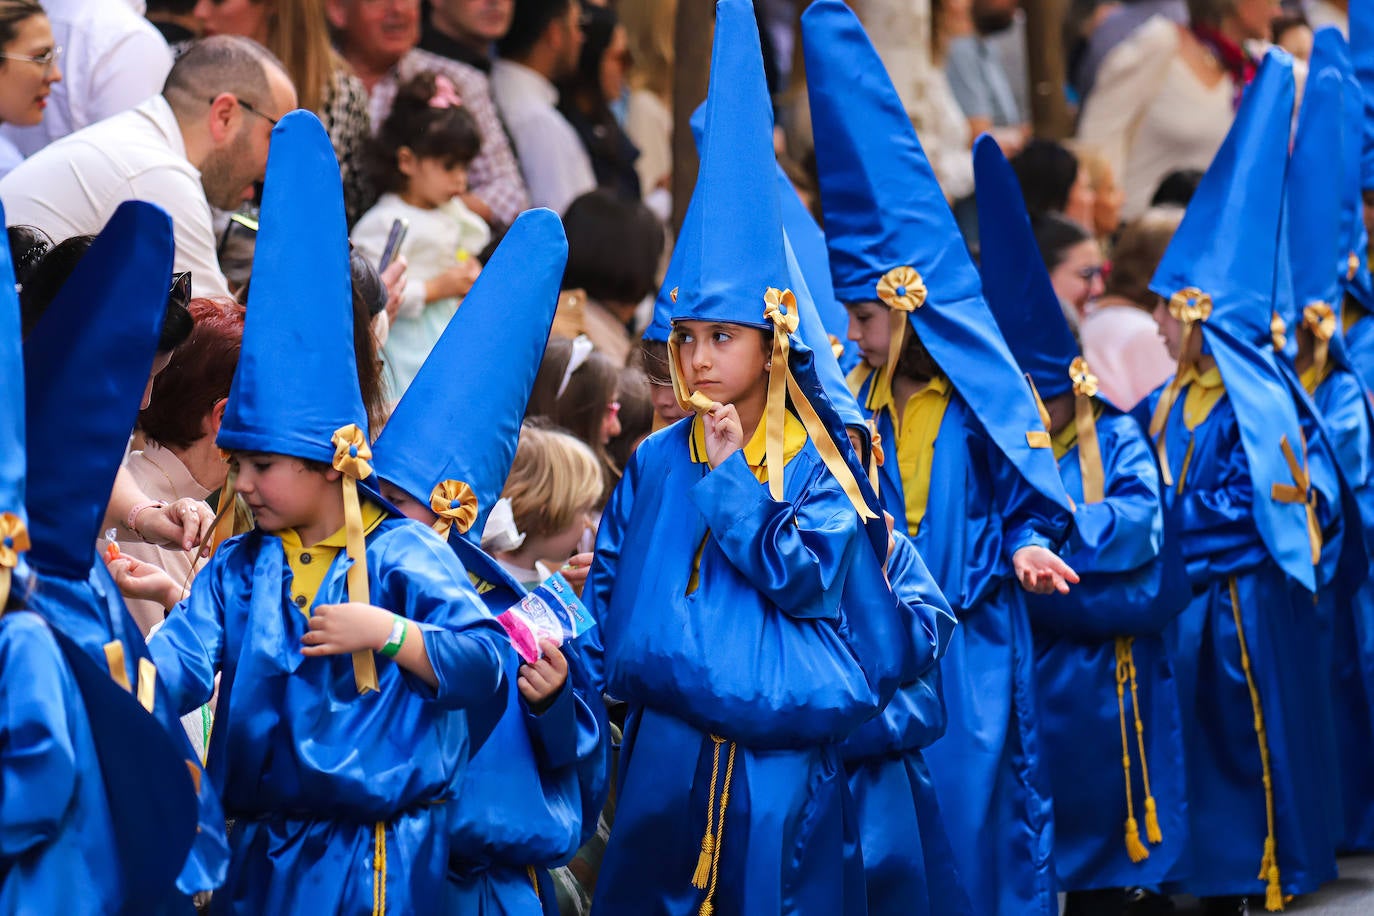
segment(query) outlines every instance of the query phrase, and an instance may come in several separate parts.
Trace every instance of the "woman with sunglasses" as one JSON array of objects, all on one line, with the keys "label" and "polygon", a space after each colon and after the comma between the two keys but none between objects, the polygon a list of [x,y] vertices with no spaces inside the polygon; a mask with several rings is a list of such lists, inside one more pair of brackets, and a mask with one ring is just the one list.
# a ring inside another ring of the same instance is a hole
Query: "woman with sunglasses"
[{"label": "woman with sunglasses", "polygon": [[[22,126],[32,126],[41,123],[51,85],[63,79],[58,60],[61,49],[55,46],[51,25],[41,5],[33,0],[0,0],[0,122]],[[0,176],[6,174],[22,160],[23,156],[8,138],[0,136]]]}]

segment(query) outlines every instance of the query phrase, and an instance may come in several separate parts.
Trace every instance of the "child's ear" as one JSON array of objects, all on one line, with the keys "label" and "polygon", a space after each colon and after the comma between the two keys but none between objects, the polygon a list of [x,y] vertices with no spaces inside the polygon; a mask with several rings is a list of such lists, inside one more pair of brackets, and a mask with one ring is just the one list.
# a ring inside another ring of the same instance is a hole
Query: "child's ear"
[{"label": "child's ear", "polygon": [[397,150],[397,167],[399,172],[406,177],[413,177],[418,159],[413,150],[406,146],[400,146]]},{"label": "child's ear", "polygon": [[342,477],[342,472],[334,468],[330,467],[325,470],[325,479],[331,483],[335,483],[340,481]]}]

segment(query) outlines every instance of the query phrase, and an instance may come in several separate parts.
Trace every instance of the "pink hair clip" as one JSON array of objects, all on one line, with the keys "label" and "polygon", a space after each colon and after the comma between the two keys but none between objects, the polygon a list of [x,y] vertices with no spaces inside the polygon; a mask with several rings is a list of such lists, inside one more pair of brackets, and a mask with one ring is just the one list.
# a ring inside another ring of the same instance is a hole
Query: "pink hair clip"
[{"label": "pink hair clip", "polygon": [[462,106],[462,100],[454,85],[446,76],[440,74],[435,76],[435,91],[428,104],[430,108],[439,109],[457,108]]}]

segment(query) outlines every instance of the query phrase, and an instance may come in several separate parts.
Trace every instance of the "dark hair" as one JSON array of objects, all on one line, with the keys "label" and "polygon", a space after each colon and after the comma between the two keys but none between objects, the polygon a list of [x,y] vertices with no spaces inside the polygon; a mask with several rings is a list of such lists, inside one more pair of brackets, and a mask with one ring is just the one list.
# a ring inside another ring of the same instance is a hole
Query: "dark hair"
[{"label": "dark hair", "polygon": [[161,13],[181,15],[188,15],[192,13],[198,0],[147,0],[145,14],[154,14]]},{"label": "dark hair", "polygon": [[358,250],[352,250],[350,254],[350,269],[355,297],[359,298],[368,311],[369,316],[374,318],[385,308],[388,298],[388,292],[374,266]]},{"label": "dark hair", "polygon": [[1074,246],[1093,238],[1088,231],[1074,221],[1052,213],[1045,213],[1031,218],[1032,227],[1041,256],[1047,270],[1052,271],[1062,263],[1068,250]]},{"label": "dark hair", "polygon": [[645,339],[641,339],[637,353],[639,367],[650,384],[656,386],[667,386],[672,385],[667,342]]},{"label": "dark hair", "polygon": [[619,370],[605,354],[595,350],[574,372],[560,397],[558,389],[573,354],[573,340],[553,336],[549,341],[536,378],[526,412],[527,417],[545,417],[588,445],[602,463],[608,494],[620,475],[601,441],[602,428],[610,402],[615,398],[619,382]]},{"label": "dark hair", "polygon": [[1186,207],[1190,202],[1203,176],[1203,171],[1195,169],[1180,169],[1168,173],[1160,182],[1150,202],[1150,206],[1175,206]]},{"label": "dark hair", "polygon": [[193,325],[188,339],[177,349],[167,367],[154,380],[149,406],[140,412],[137,424],[149,440],[174,448],[187,448],[202,437],[202,420],[219,400],[228,397],[241,348],[245,309],[229,298],[192,299],[187,314]]},{"label": "dark hair", "polygon": [[350,268],[352,292],[354,351],[361,395],[367,415],[371,435],[376,437],[387,417],[388,400],[377,343],[372,330],[372,321],[376,313],[371,310],[379,294],[384,308],[386,299],[386,292],[375,269],[363,256],[353,253],[350,257]]},{"label": "dark hair", "polygon": [[655,412],[649,393],[649,381],[639,368],[629,367],[621,370],[616,398],[620,406],[618,417],[622,431],[607,444],[607,451],[615,466],[622,469],[626,467],[634,450],[641,439],[652,431]]},{"label": "dark hair", "polygon": [[1042,213],[1062,213],[1068,205],[1070,194],[1078,175],[1079,163],[1073,153],[1056,141],[1032,139],[1021,152],[1011,160],[1029,213],[1033,216]]},{"label": "dark hair", "polygon": [[579,0],[515,0],[510,29],[497,43],[497,51],[501,57],[518,60],[524,58],[537,45],[553,22],[566,15]]},{"label": "dark hair", "polygon": [[1104,294],[1123,298],[1143,308],[1153,309],[1154,297],[1148,287],[1183,216],[1182,207],[1153,207],[1124,226],[1112,251],[1112,269],[1106,276]]},{"label": "dark hair", "polygon": [[562,284],[563,289],[583,289],[591,299],[626,303],[638,302],[656,290],[656,276],[664,245],[664,231],[656,216],[640,202],[623,200],[611,192],[602,189],[583,194],[570,204],[563,219],[568,242],[568,258]]},{"label": "dark hair", "polygon": [[33,226],[17,225],[8,227],[7,234],[17,286],[22,290],[36,266],[53,247],[53,242],[46,232]]},{"label": "dark hair", "polygon": [[897,364],[894,368],[894,375],[917,380],[929,380],[944,372],[938,363],[925,347],[918,334],[908,323],[904,336],[902,349],[898,357]]},{"label": "dark hair", "polygon": [[482,138],[475,119],[465,105],[436,108],[429,103],[435,96],[439,74],[424,71],[403,83],[398,89],[390,111],[370,146],[370,167],[375,182],[382,191],[401,191],[407,181],[398,169],[399,148],[406,147],[419,159],[434,158],[442,160],[446,167],[470,164],[480,151]]},{"label": "dark hair", "polygon": [[0,46],[6,45],[15,39],[18,25],[36,15],[46,15],[42,6],[34,0],[0,0]]}]

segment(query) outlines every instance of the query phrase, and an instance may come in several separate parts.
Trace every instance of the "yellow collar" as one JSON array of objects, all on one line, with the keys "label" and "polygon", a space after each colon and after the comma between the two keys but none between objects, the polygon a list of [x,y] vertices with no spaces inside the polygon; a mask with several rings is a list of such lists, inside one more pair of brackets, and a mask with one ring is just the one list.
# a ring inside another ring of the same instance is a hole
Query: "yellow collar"
[{"label": "yellow collar", "polygon": [[1188,388],[1184,400],[1183,417],[1186,428],[1190,430],[1196,429],[1206,418],[1225,393],[1225,386],[1218,366],[1214,366],[1203,372],[1199,372],[1196,366],[1191,365],[1184,370],[1180,380],[1180,385]]},{"label": "yellow collar", "polygon": [[[360,506],[365,534],[369,534],[379,526],[386,517],[386,512],[370,500],[363,498]],[[310,545],[311,548],[332,548],[337,549],[346,547],[346,528],[342,527],[316,545]],[[306,545],[302,544],[299,534],[295,529],[287,529],[276,533],[288,550],[297,551],[304,549]]]},{"label": "yellow collar", "polygon": [[1300,373],[1300,382],[1309,395],[1314,394],[1321,385],[1331,374],[1334,368],[1334,362],[1329,356],[1326,361],[1320,368],[1314,363]]},{"label": "yellow collar", "polygon": [[[766,419],[762,418],[750,439],[743,447],[744,459],[761,481],[767,480],[766,467]],[[785,414],[784,433],[784,463],[788,462],[805,447],[808,438],[804,425],[789,411]],[[692,422],[691,459],[694,463],[706,463],[708,459],[706,449],[704,423],[699,414]]]}]

